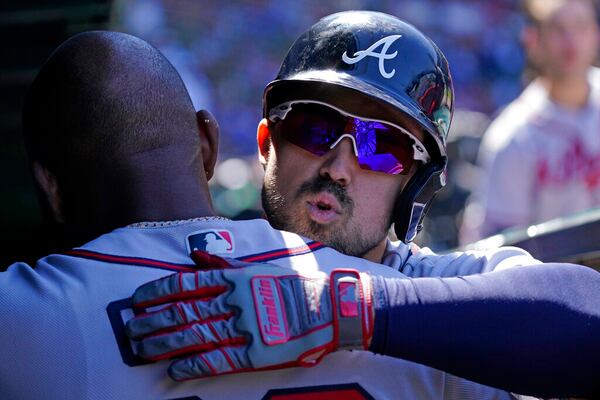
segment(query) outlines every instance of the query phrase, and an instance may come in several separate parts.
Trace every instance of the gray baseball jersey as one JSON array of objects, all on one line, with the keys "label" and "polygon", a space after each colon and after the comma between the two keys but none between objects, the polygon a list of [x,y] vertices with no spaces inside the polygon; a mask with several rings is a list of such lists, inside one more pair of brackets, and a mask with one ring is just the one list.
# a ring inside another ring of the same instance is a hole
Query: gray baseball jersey
[{"label": "gray baseball jersey", "polygon": [[[387,276],[403,276],[396,269],[340,254],[318,243],[293,234],[274,230],[263,220],[237,222],[212,218],[186,221],[140,224],[116,230],[64,255],[50,255],[40,260],[34,268],[22,263],[14,264],[0,276],[0,338],[2,361],[0,365],[0,392],[5,399],[285,399],[319,398],[370,399],[426,398],[501,399],[510,398],[508,393],[457,378],[449,379],[443,372],[414,363],[361,351],[331,353],[316,367],[240,374],[178,383],[171,381],[166,374],[168,361],[149,364],[137,357],[131,342],[124,335],[124,322],[131,317],[130,296],[139,285],[178,271],[194,271],[188,255],[190,250],[212,248],[220,255],[247,261],[267,262],[298,270],[352,268]],[[400,254],[410,258],[410,252],[403,246],[389,248],[388,256],[397,261]],[[493,257],[485,256],[472,262],[472,269],[484,268]],[[522,255],[505,253],[499,258],[518,260]],[[449,259],[438,257],[439,265],[452,263]],[[437,264],[431,254],[430,265]]]}]

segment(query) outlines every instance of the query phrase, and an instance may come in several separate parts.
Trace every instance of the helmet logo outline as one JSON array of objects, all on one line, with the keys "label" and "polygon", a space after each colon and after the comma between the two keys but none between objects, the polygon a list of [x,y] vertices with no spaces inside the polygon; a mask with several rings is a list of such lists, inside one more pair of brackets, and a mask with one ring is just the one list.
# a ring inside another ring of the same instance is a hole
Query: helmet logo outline
[{"label": "helmet logo outline", "polygon": [[[366,57],[371,56],[379,59],[379,71],[383,78],[389,79],[393,77],[395,73],[395,68],[390,72],[385,71],[384,61],[397,57],[398,51],[391,53],[387,53],[387,51],[394,42],[403,35],[397,34],[384,37],[373,44],[365,50],[356,51],[353,56],[349,56],[346,50],[342,56],[342,60],[346,63],[350,65],[357,63]],[[375,51],[380,45],[384,45],[379,53]]]}]

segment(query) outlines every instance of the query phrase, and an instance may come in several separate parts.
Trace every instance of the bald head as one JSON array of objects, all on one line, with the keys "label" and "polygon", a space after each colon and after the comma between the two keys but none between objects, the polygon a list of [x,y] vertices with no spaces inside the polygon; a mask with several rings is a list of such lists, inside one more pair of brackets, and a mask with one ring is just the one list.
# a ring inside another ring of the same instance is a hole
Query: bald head
[{"label": "bald head", "polygon": [[[198,119],[187,91],[178,73],[159,51],[141,39],[123,33],[97,31],[79,34],[66,41],[51,55],[31,86],[23,112],[23,124],[26,144],[47,216],[79,232],[87,231],[96,234],[121,225],[139,220],[175,219],[203,211],[190,205],[209,202],[204,171],[213,168],[202,157],[206,153],[202,123]],[[87,233],[83,239],[91,239]]]},{"label": "bald head", "polygon": [[77,166],[81,163],[113,161],[137,153],[174,144],[198,145],[195,115],[190,98],[177,72],[161,53],[141,39],[122,33],[97,31],[80,34],[69,39],[53,53],[36,78],[30,90],[23,114],[24,131],[31,157],[55,169],[67,166]]}]

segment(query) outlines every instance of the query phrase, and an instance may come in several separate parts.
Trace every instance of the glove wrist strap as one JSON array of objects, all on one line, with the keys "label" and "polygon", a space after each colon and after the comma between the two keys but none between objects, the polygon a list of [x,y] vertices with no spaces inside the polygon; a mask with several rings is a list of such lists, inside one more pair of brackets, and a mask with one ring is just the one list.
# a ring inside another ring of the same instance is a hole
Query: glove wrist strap
[{"label": "glove wrist strap", "polygon": [[372,335],[373,322],[371,300],[371,290],[368,275],[361,275],[355,270],[335,269],[330,275],[330,287],[332,299],[334,326],[334,335],[337,349],[368,349]]}]

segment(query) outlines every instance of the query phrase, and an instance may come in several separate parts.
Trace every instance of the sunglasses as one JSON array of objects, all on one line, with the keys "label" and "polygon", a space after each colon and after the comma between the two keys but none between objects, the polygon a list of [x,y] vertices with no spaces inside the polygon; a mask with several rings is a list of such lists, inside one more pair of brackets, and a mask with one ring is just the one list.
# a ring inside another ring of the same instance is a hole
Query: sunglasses
[{"label": "sunglasses", "polygon": [[430,157],[421,141],[404,128],[388,122],[360,118],[328,104],[311,100],[296,100],[280,104],[269,111],[269,120],[274,123],[281,122],[281,135],[286,140],[317,156],[322,156],[335,147],[343,138],[350,138],[361,169],[395,175],[404,175],[408,173],[416,160],[425,163],[430,162]]}]

